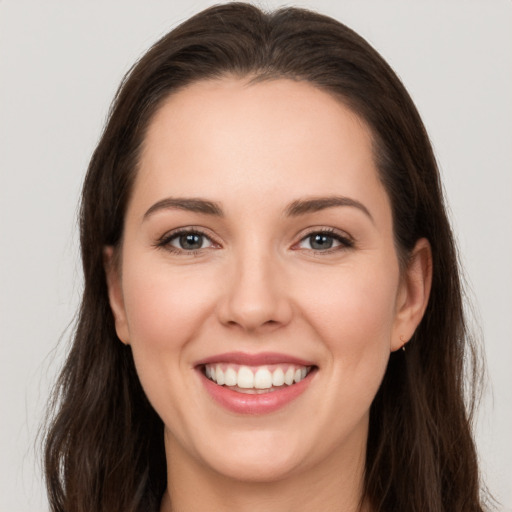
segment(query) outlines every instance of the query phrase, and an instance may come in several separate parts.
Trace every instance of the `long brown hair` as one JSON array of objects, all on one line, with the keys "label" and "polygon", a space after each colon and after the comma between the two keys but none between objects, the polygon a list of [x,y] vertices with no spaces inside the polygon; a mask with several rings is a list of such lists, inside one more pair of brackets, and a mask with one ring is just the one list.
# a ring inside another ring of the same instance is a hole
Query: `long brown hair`
[{"label": "long brown hair", "polygon": [[231,75],[262,80],[286,78],[310,83],[334,95],[367,122],[373,135],[375,160],[392,205],[395,243],[402,265],[418,239],[425,236],[432,245],[434,275],[430,301],[424,317],[406,351],[392,353],[386,373],[371,408],[364,491],[375,512],[482,512],[477,459],[471,433],[471,386],[477,370],[474,348],[466,330],[456,251],[445,209],[438,170],[428,136],[413,102],[394,72],[367,42],[343,24],[310,11],[288,8],[267,14],[248,4],[234,3],[209,8],[177,27],[153,46],[127,74],[115,98],[104,132],[92,157],[83,188],[80,217],[82,259],[85,285],[73,345],[58,381],[52,404],[54,413],[45,444],[45,469],[52,512],[156,511],[167,483],[162,422],[146,399],[135,370],[130,348],[118,341],[109,305],[103,263],[103,247],[121,243],[124,217],[146,128],[164,98],[194,81]]}]

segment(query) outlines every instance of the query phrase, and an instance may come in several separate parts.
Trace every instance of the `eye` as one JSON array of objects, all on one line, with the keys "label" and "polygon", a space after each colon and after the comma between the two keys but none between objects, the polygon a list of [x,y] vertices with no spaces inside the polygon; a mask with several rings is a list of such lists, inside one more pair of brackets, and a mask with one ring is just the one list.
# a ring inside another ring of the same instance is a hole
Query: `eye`
[{"label": "eye", "polygon": [[300,241],[297,248],[323,252],[331,250],[334,250],[352,247],[353,243],[350,239],[339,234],[329,231],[317,231],[309,234]]},{"label": "eye", "polygon": [[206,236],[200,233],[185,233],[174,236],[169,242],[171,246],[186,250],[197,250],[203,248],[207,245],[209,241]]},{"label": "eye", "polygon": [[157,244],[160,247],[166,248],[173,252],[193,252],[212,247],[216,244],[205,234],[196,230],[184,230],[172,233],[164,236]]}]

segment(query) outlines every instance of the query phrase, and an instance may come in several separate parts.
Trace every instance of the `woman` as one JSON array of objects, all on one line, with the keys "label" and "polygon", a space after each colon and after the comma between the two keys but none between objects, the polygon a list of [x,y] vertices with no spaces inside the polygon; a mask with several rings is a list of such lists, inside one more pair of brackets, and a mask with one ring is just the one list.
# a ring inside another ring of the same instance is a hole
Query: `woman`
[{"label": "woman", "polygon": [[159,41],[131,70],[118,92],[105,131],[92,158],[83,189],[81,216],[81,240],[85,288],[74,344],[58,384],[59,404],[46,444],[46,471],[52,511],[298,510],[353,511],[481,511],[478,469],[464,398],[464,357],[473,352],[465,329],[456,256],[431,146],[415,107],[395,74],[376,52],[354,32],[334,20],[302,10],[287,9],[268,15],[246,4],[227,4],[199,13]]}]

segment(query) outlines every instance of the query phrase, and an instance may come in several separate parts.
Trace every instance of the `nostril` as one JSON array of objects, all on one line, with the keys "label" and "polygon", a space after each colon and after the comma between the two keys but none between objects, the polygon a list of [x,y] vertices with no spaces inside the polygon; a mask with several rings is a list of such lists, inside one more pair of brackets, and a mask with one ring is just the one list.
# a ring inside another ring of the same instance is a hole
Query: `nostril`
[{"label": "nostril", "polygon": [[249,331],[268,328],[273,328],[279,326],[281,322],[272,319],[261,322],[255,321],[251,321],[251,319],[245,318],[241,318],[236,320],[229,320],[224,323],[228,326],[236,327],[240,327],[244,329]]}]

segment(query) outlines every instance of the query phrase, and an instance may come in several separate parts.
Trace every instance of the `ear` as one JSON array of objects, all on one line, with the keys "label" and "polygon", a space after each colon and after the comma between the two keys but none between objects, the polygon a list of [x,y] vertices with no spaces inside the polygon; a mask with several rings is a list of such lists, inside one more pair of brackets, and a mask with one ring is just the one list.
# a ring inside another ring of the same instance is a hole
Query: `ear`
[{"label": "ear", "polygon": [[410,339],[413,335],[423,316],[427,306],[430,294],[432,279],[432,256],[430,243],[427,239],[423,238],[416,243],[408,262],[407,267],[404,272],[397,297],[397,307],[391,343],[391,351],[397,350],[403,347]]},{"label": "ear", "polygon": [[103,251],[104,261],[104,267],[106,276],[108,291],[109,301],[115,323],[116,332],[119,339],[125,344],[129,344],[129,331],[126,317],[119,264],[116,260],[115,249],[111,246],[106,246]]}]

